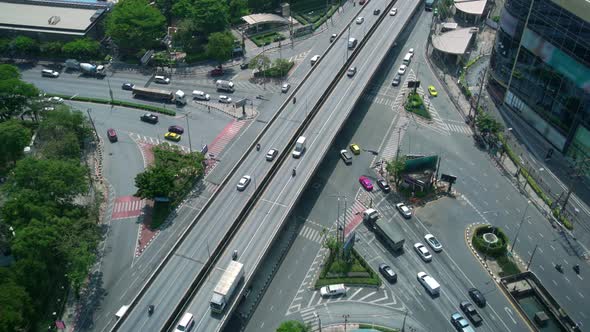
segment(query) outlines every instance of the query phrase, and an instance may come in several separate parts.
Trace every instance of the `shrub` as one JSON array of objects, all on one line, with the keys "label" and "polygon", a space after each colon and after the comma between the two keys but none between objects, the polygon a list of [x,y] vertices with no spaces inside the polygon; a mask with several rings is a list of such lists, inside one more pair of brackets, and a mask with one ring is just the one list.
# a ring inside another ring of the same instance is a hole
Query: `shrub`
[{"label": "shrub", "polygon": [[496,261],[502,270],[500,273],[500,277],[504,277],[520,273],[521,271],[517,264],[515,262],[505,255],[499,257],[497,257]]},{"label": "shrub", "polygon": [[100,51],[100,46],[99,42],[86,38],[82,39],[78,39],[67,43],[63,46],[62,50],[65,56],[71,58],[86,59],[95,59],[99,57]]},{"label": "shrub", "polygon": [[[177,114],[175,111],[155,106],[135,103],[125,101],[113,100],[112,104],[119,106],[135,108],[145,110],[152,112],[164,114],[173,116]],[[63,95],[59,94],[47,94],[48,97],[53,96],[61,97],[61,98],[78,101],[99,103],[100,104],[111,104],[111,100],[96,98],[76,96]]]},{"label": "shrub", "polygon": [[12,50],[19,55],[36,55],[39,50],[39,46],[37,41],[31,38],[24,36],[18,36],[12,40],[11,45]]},{"label": "shrub", "polygon": [[[472,237],[472,243],[475,248],[480,252],[492,257],[500,257],[505,255],[507,251],[508,238],[500,228],[494,227],[490,225],[485,225],[476,228]],[[491,244],[487,243],[482,236],[486,233],[494,233],[498,238],[498,242]]]},{"label": "shrub", "polygon": [[51,42],[48,42],[42,43],[40,48],[42,54],[47,56],[54,57],[59,57],[63,56],[62,53],[63,43],[59,41],[55,41]]}]

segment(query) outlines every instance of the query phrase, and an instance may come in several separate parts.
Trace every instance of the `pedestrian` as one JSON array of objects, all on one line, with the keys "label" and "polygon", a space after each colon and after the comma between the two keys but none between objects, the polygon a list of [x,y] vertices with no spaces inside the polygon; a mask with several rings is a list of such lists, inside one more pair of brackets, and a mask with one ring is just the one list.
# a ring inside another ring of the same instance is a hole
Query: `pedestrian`
[{"label": "pedestrian", "polygon": [[211,110],[209,105],[208,107],[207,105],[208,111],[208,113],[210,113],[210,109]]}]

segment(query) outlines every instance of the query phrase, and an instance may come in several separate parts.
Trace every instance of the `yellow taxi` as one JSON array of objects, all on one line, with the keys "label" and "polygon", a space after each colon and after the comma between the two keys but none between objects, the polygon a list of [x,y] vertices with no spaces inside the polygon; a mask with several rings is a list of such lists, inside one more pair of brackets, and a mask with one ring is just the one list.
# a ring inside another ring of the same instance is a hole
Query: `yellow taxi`
[{"label": "yellow taxi", "polygon": [[361,151],[360,146],[354,143],[352,145],[351,143],[349,147],[351,151],[351,152],[356,155],[359,155]]},{"label": "yellow taxi", "polygon": [[181,140],[181,135],[178,134],[173,132],[167,132],[164,136],[164,138],[168,140],[177,142]]},{"label": "yellow taxi", "polygon": [[428,85],[428,90],[430,95],[436,97],[438,93],[437,92],[436,88],[432,85],[430,85],[429,87]]}]

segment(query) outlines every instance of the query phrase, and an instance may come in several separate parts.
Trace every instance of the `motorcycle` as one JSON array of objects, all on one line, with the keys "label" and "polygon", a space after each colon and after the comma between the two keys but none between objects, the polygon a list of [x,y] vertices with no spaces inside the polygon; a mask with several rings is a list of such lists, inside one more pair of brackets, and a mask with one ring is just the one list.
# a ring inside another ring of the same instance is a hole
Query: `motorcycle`
[{"label": "motorcycle", "polygon": [[556,264],[555,266],[556,270],[560,272],[561,273],[563,273],[562,265],[560,264]]},{"label": "motorcycle", "polygon": [[292,171],[292,176],[295,177],[296,175],[296,171],[295,167]]},{"label": "motorcycle", "polygon": [[260,151],[261,146],[260,146],[259,142],[257,145],[256,143],[256,150],[259,151]]},{"label": "motorcycle", "polygon": [[148,315],[151,316],[153,314],[154,310],[154,305],[149,305],[147,309],[148,309]]},{"label": "motorcycle", "polygon": [[573,269],[576,273],[577,274],[581,273],[580,272],[580,268],[578,264],[577,264],[573,266]]}]

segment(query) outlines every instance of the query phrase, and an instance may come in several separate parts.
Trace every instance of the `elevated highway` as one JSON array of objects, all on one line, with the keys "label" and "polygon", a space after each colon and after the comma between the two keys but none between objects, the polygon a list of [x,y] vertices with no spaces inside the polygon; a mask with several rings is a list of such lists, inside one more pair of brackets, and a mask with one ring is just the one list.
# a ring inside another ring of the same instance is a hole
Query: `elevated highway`
[{"label": "elevated highway", "polygon": [[[246,282],[239,288],[242,292],[274,237],[279,231],[286,217],[318,165],[361,94],[407,21],[418,6],[418,0],[398,4],[398,14],[392,17],[387,14],[392,2],[370,1],[358,15],[365,17],[365,22],[359,26],[352,21],[348,30],[341,33],[338,40],[333,43],[306,78],[260,135],[259,141],[263,147],[259,153],[253,150],[254,143],[223,182],[192,225],[181,237],[171,252],[146,283],[141,292],[133,300],[124,316],[112,324],[112,330],[129,331],[157,331],[170,329],[179,315],[186,311],[193,313],[197,321],[195,331],[211,331],[220,330],[235,306],[235,297],[225,316],[212,316],[209,311],[209,301],[215,284],[229,260],[234,249],[238,250],[246,271]],[[362,41],[354,64],[359,72],[352,78],[345,76],[347,51],[346,46],[349,35]],[[300,160],[291,159],[290,150],[294,141],[304,128],[307,139],[307,150]],[[246,174],[252,176],[252,184],[243,192],[238,192],[234,187],[240,178]],[[280,158],[274,162],[267,162],[263,156],[270,147],[281,150]],[[363,35],[373,32],[371,28],[378,20],[382,20],[363,49]],[[151,303],[157,308],[151,317],[147,315],[146,308]],[[291,168],[297,168],[297,177],[291,177]],[[373,15],[373,10],[379,8],[382,12],[380,16]],[[315,114],[313,121],[305,121]],[[295,95],[298,103],[291,102]],[[225,247],[230,254],[222,252]]]}]

